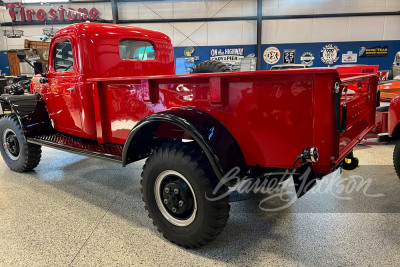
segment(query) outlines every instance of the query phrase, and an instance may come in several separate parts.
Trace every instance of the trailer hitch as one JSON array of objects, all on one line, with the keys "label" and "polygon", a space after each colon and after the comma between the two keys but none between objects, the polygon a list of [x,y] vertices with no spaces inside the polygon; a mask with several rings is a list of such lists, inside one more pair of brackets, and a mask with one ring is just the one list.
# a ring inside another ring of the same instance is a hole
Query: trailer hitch
[{"label": "trailer hitch", "polygon": [[[338,82],[335,83],[334,94],[334,99],[335,117],[336,127],[339,133],[343,133],[346,129],[347,121],[347,88],[343,87],[342,93],[340,90],[340,86]],[[340,121],[340,111],[341,97],[344,93],[345,95],[345,101],[342,108],[342,121]]]}]

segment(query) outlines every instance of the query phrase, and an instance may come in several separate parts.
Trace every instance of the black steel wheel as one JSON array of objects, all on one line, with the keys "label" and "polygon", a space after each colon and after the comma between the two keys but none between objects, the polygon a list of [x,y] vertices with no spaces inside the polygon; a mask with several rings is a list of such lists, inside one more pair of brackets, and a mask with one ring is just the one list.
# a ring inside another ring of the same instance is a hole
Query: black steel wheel
[{"label": "black steel wheel", "polygon": [[[143,169],[141,182],[143,199],[146,209],[158,230],[167,239],[181,246],[188,248],[197,248],[213,240],[221,233],[227,222],[230,208],[228,195],[214,201],[207,199],[217,197],[212,193],[219,182],[204,154],[190,145],[181,143],[168,143],[156,149],[147,160]],[[227,191],[227,186],[221,186],[218,191],[217,196]]]},{"label": "black steel wheel", "polygon": [[41,146],[36,145],[27,143],[25,136],[17,118],[15,114],[3,116],[0,120],[0,137],[1,145],[0,150],[3,158],[8,167],[14,171],[19,172],[27,172],[32,170],[39,164],[41,157]]},{"label": "black steel wheel", "polygon": [[223,63],[218,61],[209,60],[200,63],[194,67],[192,73],[210,73],[227,72],[231,72],[231,70],[227,65]]}]

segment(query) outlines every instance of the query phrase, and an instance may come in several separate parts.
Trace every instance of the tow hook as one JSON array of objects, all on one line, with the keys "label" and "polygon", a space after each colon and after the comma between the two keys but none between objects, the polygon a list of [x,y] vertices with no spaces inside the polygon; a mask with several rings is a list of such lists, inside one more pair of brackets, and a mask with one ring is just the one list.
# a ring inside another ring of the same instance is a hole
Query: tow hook
[{"label": "tow hook", "polygon": [[296,166],[299,160],[302,160],[302,162],[300,165],[300,166],[304,163],[308,162],[309,163],[314,163],[318,161],[319,157],[318,149],[315,147],[309,147],[304,149],[303,149],[301,154],[297,157],[293,165],[293,169],[296,169]]},{"label": "tow hook", "polygon": [[[316,185],[317,178],[313,169],[312,163],[317,162],[319,157],[318,149],[314,147],[304,148],[301,154],[297,157],[293,165],[293,170],[294,170],[292,175],[297,197],[300,198]],[[295,168],[299,160],[303,160],[302,161],[299,166],[300,167]]]}]

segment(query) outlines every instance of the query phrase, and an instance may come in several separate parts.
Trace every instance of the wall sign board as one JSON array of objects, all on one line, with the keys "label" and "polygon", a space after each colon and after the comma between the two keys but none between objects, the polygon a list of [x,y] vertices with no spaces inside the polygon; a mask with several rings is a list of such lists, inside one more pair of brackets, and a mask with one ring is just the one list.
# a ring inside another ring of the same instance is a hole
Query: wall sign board
[{"label": "wall sign board", "polygon": [[283,62],[285,64],[295,64],[295,58],[296,52],[295,54],[295,49],[284,49],[284,53]]},{"label": "wall sign board", "polygon": [[27,9],[21,4],[7,4],[6,7],[7,8],[12,21],[13,22],[19,21],[20,22],[29,22],[26,24],[35,20],[43,22],[47,20],[48,21],[82,21],[91,20],[95,21],[99,19],[99,12],[95,7],[89,10],[85,8],[79,8],[76,10],[73,8],[69,8],[65,9],[61,4],[57,9],[52,8],[46,12],[44,9],[33,10],[35,9]]}]

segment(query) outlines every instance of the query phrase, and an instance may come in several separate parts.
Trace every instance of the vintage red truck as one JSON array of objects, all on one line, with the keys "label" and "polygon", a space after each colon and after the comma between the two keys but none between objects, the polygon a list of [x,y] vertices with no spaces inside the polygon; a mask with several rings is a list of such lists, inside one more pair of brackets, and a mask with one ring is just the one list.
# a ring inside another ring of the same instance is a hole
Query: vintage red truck
[{"label": "vintage red truck", "polygon": [[[124,165],[147,158],[141,179],[143,199],[153,222],[166,238],[182,246],[191,248],[200,246],[214,239],[223,229],[228,219],[230,209],[229,196],[213,201],[209,200],[221,179],[235,167],[241,168],[240,178],[260,176],[272,170],[295,170],[294,178],[304,173],[304,166],[312,168],[313,174],[309,180],[313,181],[339,168],[352,150],[374,126],[378,76],[367,66],[228,73],[221,63],[209,61],[195,67],[195,74],[175,75],[173,47],[170,38],[162,33],[133,27],[96,23],[84,23],[68,26],[58,31],[51,42],[47,73],[33,77],[30,95],[13,96],[5,95],[0,97],[1,109],[0,131],[2,145],[0,149],[5,162],[13,171],[24,172],[32,170],[40,163],[41,145],[112,161]],[[225,192],[230,184],[224,184],[217,193]],[[219,73],[200,73],[219,70]],[[299,196],[306,192],[298,190]]]}]

